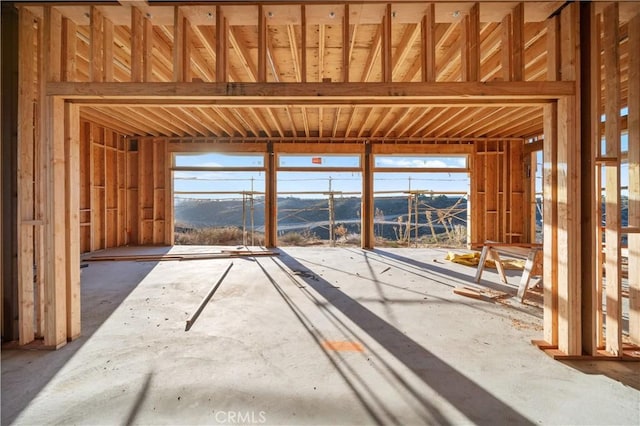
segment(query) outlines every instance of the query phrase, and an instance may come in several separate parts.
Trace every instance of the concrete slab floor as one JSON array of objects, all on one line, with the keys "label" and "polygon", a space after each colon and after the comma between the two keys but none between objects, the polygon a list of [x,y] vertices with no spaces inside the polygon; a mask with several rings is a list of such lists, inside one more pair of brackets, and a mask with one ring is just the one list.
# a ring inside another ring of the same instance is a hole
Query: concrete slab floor
[{"label": "concrete slab floor", "polygon": [[[466,298],[452,293],[454,286],[473,285],[475,269],[444,261],[446,249],[361,249],[320,247],[316,248],[283,248],[277,257],[151,262],[93,262],[82,272],[83,336],[56,352],[2,349],[2,424],[346,424],[526,424],[640,424],[640,372],[639,363],[599,362],[562,363],[553,360],[531,345],[529,340],[541,337],[541,310],[534,306]],[[185,322],[230,262],[234,266],[189,332],[185,332]],[[498,285],[497,273],[487,269],[482,283],[515,295],[518,277],[510,277],[511,286]],[[170,252],[209,252],[220,247],[173,247]],[[133,253],[134,249],[118,249],[107,253]],[[169,248],[155,248],[144,252],[166,252]]]}]

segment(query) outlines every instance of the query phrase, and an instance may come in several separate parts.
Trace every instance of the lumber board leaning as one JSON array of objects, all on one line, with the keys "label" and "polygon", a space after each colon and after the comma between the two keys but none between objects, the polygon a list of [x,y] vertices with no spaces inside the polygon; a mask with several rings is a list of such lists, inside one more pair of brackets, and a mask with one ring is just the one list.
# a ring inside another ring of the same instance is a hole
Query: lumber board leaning
[{"label": "lumber board leaning", "polygon": [[200,304],[196,310],[186,322],[185,331],[189,331],[204,308],[214,294],[217,290],[226,276],[233,265],[231,261],[225,270],[222,275],[210,290]]},{"label": "lumber board leaning", "polygon": [[[640,55],[630,55],[629,59],[628,130],[629,128],[628,143],[629,183],[629,195],[628,226],[640,228]],[[632,343],[640,345],[640,274],[629,274],[628,280],[630,292],[629,337]],[[640,271],[640,233],[629,233],[628,238],[628,245],[629,249],[628,266],[628,271]],[[640,12],[629,22],[629,52],[640,52]]]}]

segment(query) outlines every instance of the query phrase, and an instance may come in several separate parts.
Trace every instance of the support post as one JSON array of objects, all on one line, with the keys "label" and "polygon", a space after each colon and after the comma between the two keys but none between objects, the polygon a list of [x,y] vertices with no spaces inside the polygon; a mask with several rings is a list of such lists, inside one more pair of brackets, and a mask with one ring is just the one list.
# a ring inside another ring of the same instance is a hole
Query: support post
[{"label": "support post", "polygon": [[422,62],[422,82],[436,82],[436,64],[435,60],[436,56],[435,24],[435,7],[434,3],[429,3],[426,7],[425,15],[422,20],[421,46]]},{"label": "support post", "polygon": [[599,146],[600,115],[599,111],[600,97],[600,68],[599,35],[595,12],[595,4],[590,2],[580,2],[580,39],[581,53],[580,57],[581,83],[580,93],[581,153],[581,213],[580,230],[583,241],[581,255],[582,286],[581,290],[582,346],[583,353],[590,355],[595,355],[597,350],[596,298],[596,274],[594,261],[597,257],[594,251],[597,245],[598,228],[601,224],[597,214],[596,204],[599,200],[595,185],[596,163],[595,165],[596,150]]},{"label": "support post", "polygon": [[603,38],[604,60],[605,114],[605,156],[608,160],[605,166],[605,262],[606,284],[606,350],[616,356],[622,352],[622,309],[621,286],[621,247],[620,230],[621,224],[620,173],[620,159],[621,155],[620,136],[620,111],[621,101],[620,88],[619,32],[618,3],[613,3],[606,7],[603,13],[604,34]]},{"label": "support post", "polygon": [[228,25],[225,17],[222,11],[222,6],[218,5],[216,7],[216,82],[228,82],[228,66],[227,62],[228,50]]},{"label": "support post", "polygon": [[277,159],[274,151],[273,142],[269,141],[267,145],[266,162],[265,203],[265,246],[269,248],[277,247]]},{"label": "support post", "polygon": [[66,225],[66,298],[67,322],[67,336],[68,340],[74,340],[80,336],[81,330],[80,267],[80,222],[79,218],[80,200],[79,188],[80,174],[79,166],[80,160],[79,156],[80,136],[80,119],[79,106],[69,103],[65,103],[65,144],[64,149],[66,159],[65,163]]},{"label": "support post", "polygon": [[362,182],[363,185],[361,207],[361,247],[364,249],[373,249],[375,240],[374,231],[374,209],[373,166],[374,156],[371,151],[371,144],[366,142],[364,152],[362,156],[363,171]]}]

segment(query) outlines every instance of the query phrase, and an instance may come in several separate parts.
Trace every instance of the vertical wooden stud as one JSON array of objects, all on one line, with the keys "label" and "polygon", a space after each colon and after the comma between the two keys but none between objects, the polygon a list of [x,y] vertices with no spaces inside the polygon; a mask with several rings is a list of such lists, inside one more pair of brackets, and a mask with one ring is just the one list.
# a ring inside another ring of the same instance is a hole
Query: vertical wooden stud
[{"label": "vertical wooden stud", "polygon": [[362,155],[362,183],[361,220],[361,247],[364,249],[373,249],[375,241],[374,228],[374,191],[373,182],[374,156],[371,150],[371,144],[367,142],[364,146],[365,149]]},{"label": "vertical wooden stud", "polygon": [[81,326],[80,293],[80,227],[79,212],[80,206],[79,181],[80,175],[79,170],[80,118],[78,106],[69,103],[65,105],[65,155],[66,177],[65,182],[66,204],[66,298],[67,324],[67,338],[73,340],[80,336]]},{"label": "vertical wooden stud", "polygon": [[581,51],[580,58],[581,80],[580,99],[581,147],[580,151],[581,159],[581,213],[580,230],[582,238],[581,262],[582,286],[581,292],[582,344],[583,354],[595,355],[597,350],[596,315],[597,311],[595,254],[594,250],[597,246],[598,229],[600,222],[597,212],[596,204],[599,200],[595,186],[595,176],[596,166],[595,162],[596,150],[600,145],[599,131],[600,127],[600,114],[599,110],[600,98],[600,70],[599,33],[595,13],[595,4],[588,2],[579,3],[580,13],[580,41]]},{"label": "vertical wooden stud", "polygon": [[524,79],[525,66],[524,55],[525,51],[524,30],[524,3],[520,2],[514,8],[512,12],[513,17],[512,22],[512,47],[510,50],[513,56],[511,61],[512,69],[511,80],[516,81],[523,81]]},{"label": "vertical wooden stud", "polygon": [[174,29],[173,50],[173,81],[178,82],[183,82],[185,77],[184,58],[186,53],[183,49],[185,34],[185,20],[182,8],[178,6],[174,6],[174,24],[173,31]]},{"label": "vertical wooden stud", "polygon": [[349,4],[344,4],[344,16],[342,26],[342,72],[342,82],[349,82],[350,60],[351,33],[350,26],[350,13]]},{"label": "vertical wooden stud", "polygon": [[575,154],[580,152],[579,101],[579,12],[576,3],[571,3],[561,11],[561,65],[562,81],[576,81],[576,95],[564,97],[558,100],[558,148],[557,152],[558,216],[558,279],[558,349],[569,355],[578,355],[582,353],[581,340],[581,302],[580,298],[581,284],[580,266],[581,256],[581,242],[579,218],[580,214],[580,158]]},{"label": "vertical wooden stud", "polygon": [[307,30],[306,9],[304,4],[300,5],[301,11],[301,82],[307,82]]},{"label": "vertical wooden stud", "polygon": [[113,23],[109,20],[103,18],[103,43],[104,43],[102,52],[103,52],[103,82],[113,82],[113,73],[114,57],[113,52],[114,38],[114,34]]},{"label": "vertical wooden stud", "polygon": [[44,346],[59,348],[67,342],[67,313],[66,304],[67,284],[66,277],[67,269],[66,244],[67,240],[66,223],[66,204],[65,191],[66,187],[65,164],[65,105],[62,99],[48,97],[46,101],[45,110],[48,125],[47,132],[48,139],[47,148],[47,197],[46,202],[48,209],[46,222],[45,243],[45,263],[46,267],[44,273],[45,285],[46,315],[44,335]]},{"label": "vertical wooden stud", "polygon": [[382,53],[381,51],[382,58],[381,62],[382,68],[382,82],[388,83],[392,81],[392,15],[391,4],[387,4],[386,7],[382,23]]},{"label": "vertical wooden stud", "polygon": [[606,350],[614,355],[620,355],[622,348],[622,320],[620,226],[621,211],[620,186],[620,159],[621,155],[620,136],[620,108],[621,104],[620,91],[619,35],[618,3],[612,3],[604,9],[603,15],[604,33],[603,45],[604,55],[605,116],[605,155],[607,159],[605,166],[605,245],[606,299]]},{"label": "vertical wooden stud", "polygon": [[216,7],[216,82],[228,82],[228,66],[227,62],[228,48],[228,31],[226,18],[223,16],[222,6],[218,5]]},{"label": "vertical wooden stud", "polygon": [[63,56],[62,61],[62,77],[63,81],[76,81],[76,67],[77,45],[76,39],[77,35],[76,24],[66,17],[62,19],[62,52]]},{"label": "vertical wooden stud", "polygon": [[462,23],[463,34],[465,42],[461,43],[461,81],[480,81],[480,32],[479,3],[474,3],[470,10],[468,15],[464,19]]},{"label": "vertical wooden stud", "polygon": [[422,82],[436,82],[436,50],[435,29],[436,25],[435,20],[435,3],[428,3],[426,6],[426,10],[425,15],[422,20],[421,37]]},{"label": "vertical wooden stud", "polygon": [[261,3],[258,7],[258,61],[257,82],[266,82],[267,56],[267,27],[264,7]]},{"label": "vertical wooden stud", "polygon": [[512,13],[505,15],[501,23],[501,63],[502,77],[503,81],[511,81],[513,74],[513,39],[512,22],[513,16]]},{"label": "vertical wooden stud", "polygon": [[103,17],[97,6],[93,5],[90,8],[90,48],[89,57],[90,55],[89,65],[90,69],[89,76],[90,81],[97,82],[103,81],[103,54],[102,52],[104,44],[103,39]]},{"label": "vertical wooden stud", "polygon": [[265,185],[265,243],[266,247],[276,247],[277,243],[277,157],[274,151],[273,142],[269,141],[267,145],[265,174],[266,172]]},{"label": "vertical wooden stud", "polygon": [[34,16],[25,8],[20,8],[19,12],[18,57],[19,62],[18,66],[19,74],[18,89],[19,93],[18,102],[18,173],[17,186],[20,190],[18,197],[17,210],[19,227],[18,232],[18,330],[19,343],[23,345],[34,340],[34,191],[34,147],[35,143],[34,132],[35,121],[34,112],[35,91],[34,80],[36,73],[32,54],[35,41]]},{"label": "vertical wooden stud", "polygon": [[142,12],[137,7],[133,6],[131,9],[131,81],[136,82],[143,82],[144,66],[144,45],[145,41],[144,20]]},{"label": "vertical wooden stud", "polygon": [[557,266],[558,261],[557,246],[557,104],[553,103],[544,107],[544,134],[543,157],[543,230],[544,234],[543,245],[544,258],[543,263],[543,297],[544,301],[543,318],[543,324],[544,340],[550,344],[558,345],[558,299]]},{"label": "vertical wooden stud", "polygon": [[153,71],[153,60],[152,56],[153,42],[153,25],[152,20],[145,16],[143,23],[143,33],[142,60],[142,66],[143,70],[142,74],[144,82],[151,82],[153,79],[152,73]]},{"label": "vertical wooden stud", "polygon": [[[629,199],[628,224],[630,228],[640,229],[640,55],[631,54],[629,60],[628,129],[629,127],[628,142],[629,184]],[[630,307],[629,314],[629,337],[632,343],[640,345],[640,274],[629,273],[628,279],[630,291],[629,303]],[[628,246],[629,250],[628,271],[640,271],[640,233],[628,233]],[[629,21],[629,32],[628,36],[629,52],[640,52],[640,13]]]}]

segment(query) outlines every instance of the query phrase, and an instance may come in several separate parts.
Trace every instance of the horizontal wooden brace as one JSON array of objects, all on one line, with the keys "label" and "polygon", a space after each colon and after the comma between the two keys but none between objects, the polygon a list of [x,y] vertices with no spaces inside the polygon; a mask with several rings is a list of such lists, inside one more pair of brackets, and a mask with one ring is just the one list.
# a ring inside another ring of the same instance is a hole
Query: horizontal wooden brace
[{"label": "horizontal wooden brace", "polygon": [[532,101],[548,101],[575,94],[575,81],[538,81],[512,82],[492,81],[490,82],[443,82],[421,83],[209,83],[202,82],[140,83],[129,82],[117,83],[53,82],[47,84],[47,95],[78,101],[96,99],[126,101],[137,104],[146,99],[182,101],[196,100],[213,100],[231,97],[255,100],[256,104],[269,105],[278,100],[283,100],[290,104],[306,101],[315,104],[338,99],[349,99],[351,104],[384,102],[389,98],[399,98],[404,100],[457,99],[485,101],[491,99],[507,102],[516,99]]}]

